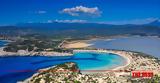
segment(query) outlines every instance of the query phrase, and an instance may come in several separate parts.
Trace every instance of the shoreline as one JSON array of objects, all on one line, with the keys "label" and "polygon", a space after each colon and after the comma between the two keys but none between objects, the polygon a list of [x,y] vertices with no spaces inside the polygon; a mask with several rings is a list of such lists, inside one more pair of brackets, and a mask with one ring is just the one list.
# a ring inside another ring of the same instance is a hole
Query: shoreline
[{"label": "shoreline", "polygon": [[124,65],[113,68],[110,69],[113,70],[117,70],[121,68],[123,68],[129,65],[131,61],[130,58],[127,57],[126,52],[127,51],[118,51],[117,53],[117,50],[73,50],[73,54],[69,53],[65,53],[53,52],[22,52],[24,51],[15,53],[13,52],[7,52],[3,51],[3,47],[1,47],[0,50],[0,57],[7,57],[22,56],[49,56],[47,57],[52,56],[73,56],[76,51],[76,53],[79,52],[89,52],[104,53],[112,53],[117,55],[120,56],[126,60],[126,63]]},{"label": "shoreline", "polygon": [[44,51],[40,52],[29,52],[24,50],[20,50],[17,52],[7,52],[3,51],[3,48],[5,47],[1,47],[0,50],[0,57],[4,57],[13,56],[70,56],[74,55],[70,53],[66,53],[54,52],[55,51],[49,52]]},{"label": "shoreline", "polygon": [[[111,69],[105,70],[105,67],[104,68],[105,71],[101,70],[103,71],[92,72],[94,73],[88,71],[86,72],[87,71],[84,72],[83,70],[81,71],[83,75],[97,75],[101,74],[106,75],[107,72],[107,76],[116,77],[126,76],[130,75],[131,70],[132,71],[141,70],[151,70],[155,73],[153,74],[159,74],[160,72],[158,69],[160,68],[160,67],[158,67],[159,64],[152,58],[141,56],[139,53],[127,51],[117,50],[101,49],[97,49],[99,50],[73,50],[73,53],[82,52],[88,52],[103,53],[110,53],[115,54],[122,57],[126,60],[126,64],[125,62],[124,65],[120,65],[116,67],[111,68]],[[146,65],[146,67],[141,66],[141,68],[136,68],[142,63],[144,62]],[[153,66],[147,66],[147,64],[151,64]],[[138,56],[135,55],[138,54]],[[131,62],[134,61],[133,63]],[[154,61],[154,65],[153,63]],[[50,68],[49,66],[48,68]],[[145,69],[146,68],[148,69]],[[126,70],[128,71],[125,71]]]},{"label": "shoreline", "polygon": [[111,70],[118,70],[126,67],[131,63],[132,59],[130,56],[130,54],[131,52],[124,51],[114,50],[74,50],[73,53],[76,52],[74,53],[81,52],[89,52],[102,53],[110,53],[115,54],[119,56],[120,56],[125,59],[126,63],[125,61],[124,65],[115,67],[110,69]]},{"label": "shoreline", "polygon": [[[100,52],[111,53],[116,54],[124,58],[125,60],[125,61],[124,65],[122,65],[115,67],[111,68],[111,70],[124,70],[124,68],[130,65],[133,60],[132,54],[133,56],[135,52],[136,53],[137,52],[131,51],[120,50],[106,49],[102,50],[104,49],[98,49],[94,48],[97,50],[91,50],[93,49],[87,50],[82,49],[84,50],[82,51],[96,52]],[[0,57],[11,56],[70,56],[74,55],[70,53],[66,53],[52,52],[54,51],[50,52],[45,52],[47,51],[39,52],[30,52],[22,50],[18,53],[8,52],[4,53],[6,52],[2,51],[1,47],[0,50]],[[66,44],[68,43],[70,46],[70,48],[75,48],[74,46],[76,46],[76,48],[85,48],[89,47],[94,44],[89,44],[86,42],[93,40],[94,40],[96,39],[92,39],[90,40],[78,40],[70,42],[67,42],[67,43],[63,42],[62,45],[62,47],[66,47],[64,45],[64,43]],[[73,54],[75,51],[77,50],[73,50]],[[106,39],[109,40],[111,39]],[[77,45],[78,44],[80,45]]]},{"label": "shoreline", "polygon": [[126,61],[124,65],[114,68],[113,70],[119,70],[128,66],[129,66],[132,60],[129,56],[131,55],[125,55],[125,56],[118,53],[117,55],[118,55],[124,58]]}]

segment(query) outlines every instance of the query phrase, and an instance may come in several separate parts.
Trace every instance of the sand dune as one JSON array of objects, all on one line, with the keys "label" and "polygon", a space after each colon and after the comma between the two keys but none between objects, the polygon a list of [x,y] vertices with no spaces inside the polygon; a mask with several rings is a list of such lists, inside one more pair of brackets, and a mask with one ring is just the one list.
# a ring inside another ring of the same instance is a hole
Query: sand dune
[{"label": "sand dune", "polygon": [[72,42],[74,43],[70,43],[63,46],[65,48],[83,48],[91,46],[93,44],[88,44],[85,42]]}]

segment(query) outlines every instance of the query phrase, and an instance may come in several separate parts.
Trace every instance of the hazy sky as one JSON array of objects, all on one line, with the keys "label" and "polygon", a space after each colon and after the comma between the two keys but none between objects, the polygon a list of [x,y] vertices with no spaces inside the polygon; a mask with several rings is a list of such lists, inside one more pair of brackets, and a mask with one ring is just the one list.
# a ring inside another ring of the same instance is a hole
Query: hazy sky
[{"label": "hazy sky", "polygon": [[0,0],[0,25],[9,24],[21,23],[30,22],[50,22],[54,20],[62,22],[87,22],[85,21],[91,22],[95,22],[122,23],[137,23],[149,21],[158,18],[160,18],[160,0]]}]

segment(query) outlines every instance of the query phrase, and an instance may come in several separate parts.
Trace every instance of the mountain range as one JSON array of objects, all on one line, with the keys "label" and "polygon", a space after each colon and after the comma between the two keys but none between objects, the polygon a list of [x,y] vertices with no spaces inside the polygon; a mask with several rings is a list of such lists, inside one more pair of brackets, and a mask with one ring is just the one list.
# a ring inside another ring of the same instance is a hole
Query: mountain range
[{"label": "mountain range", "polygon": [[34,34],[38,34],[52,36],[65,36],[76,37],[99,36],[105,36],[122,35],[139,35],[146,36],[144,35],[160,36],[160,22],[157,20],[156,20],[152,22],[147,24],[137,25],[130,24],[122,25],[103,24],[93,23],[61,23],[57,22],[49,23],[23,23],[17,24],[13,26],[1,26],[0,29],[0,34],[2,35],[6,34],[4,35],[21,35]]}]

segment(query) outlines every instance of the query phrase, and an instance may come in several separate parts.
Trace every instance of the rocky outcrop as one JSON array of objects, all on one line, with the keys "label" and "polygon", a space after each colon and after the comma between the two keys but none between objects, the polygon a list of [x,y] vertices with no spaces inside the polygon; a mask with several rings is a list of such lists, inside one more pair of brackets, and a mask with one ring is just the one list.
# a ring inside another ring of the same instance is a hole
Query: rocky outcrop
[{"label": "rocky outcrop", "polygon": [[77,65],[75,63],[69,62],[68,63],[60,64],[56,66],[45,69],[43,69],[39,70],[39,72],[33,75],[33,76],[26,80],[21,83],[93,83],[97,81],[95,80],[91,77],[87,75],[83,75],[81,74],[79,69]]}]

